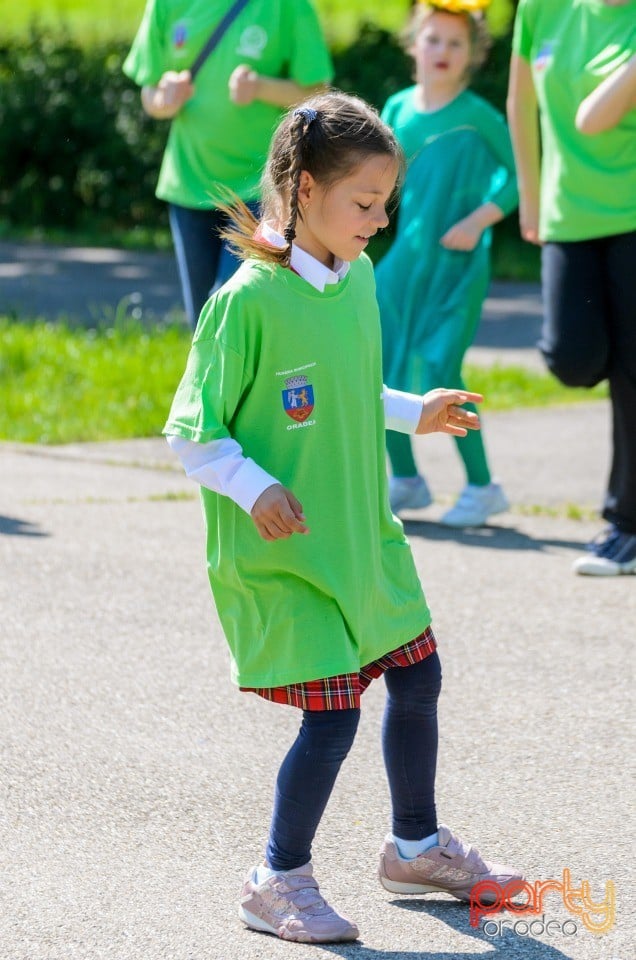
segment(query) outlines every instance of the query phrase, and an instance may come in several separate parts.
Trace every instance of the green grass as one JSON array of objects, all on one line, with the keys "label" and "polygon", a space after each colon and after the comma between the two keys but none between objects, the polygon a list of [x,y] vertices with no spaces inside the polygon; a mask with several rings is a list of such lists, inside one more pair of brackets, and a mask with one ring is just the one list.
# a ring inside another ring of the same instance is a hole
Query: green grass
[{"label": "green grass", "polygon": [[44,322],[22,323],[0,318],[0,439],[55,444],[79,441],[96,441],[158,435],[165,421],[171,400],[183,370],[189,346],[189,335],[185,328],[176,325],[145,328],[138,323],[122,320],[114,327],[88,330]]},{"label": "green grass", "polygon": [[[0,317],[0,440],[50,444],[121,439],[159,435],[166,418],[171,400],[183,371],[190,341],[190,332],[181,325],[154,325],[149,329],[137,322],[119,319],[115,325],[91,330],[43,321],[22,322]],[[467,386],[485,395],[485,410],[504,410],[605,398],[604,384],[592,391],[565,389],[551,376],[516,367],[469,367],[465,370]]]},{"label": "green grass", "polygon": [[468,365],[464,368],[464,380],[468,389],[483,394],[486,399],[482,407],[487,410],[506,411],[517,409],[521,407],[538,407],[581,402],[604,399],[608,394],[605,382],[590,390],[578,388],[566,388],[549,373],[539,373],[533,370],[516,366],[502,366],[497,364],[491,367]]}]

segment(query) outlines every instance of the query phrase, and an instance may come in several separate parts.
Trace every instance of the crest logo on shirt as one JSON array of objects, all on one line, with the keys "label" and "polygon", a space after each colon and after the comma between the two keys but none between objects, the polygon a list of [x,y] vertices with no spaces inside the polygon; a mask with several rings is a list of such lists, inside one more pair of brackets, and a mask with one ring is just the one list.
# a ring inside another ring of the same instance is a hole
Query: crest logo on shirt
[{"label": "crest logo on shirt", "polygon": [[534,66],[536,71],[541,72],[549,65],[553,57],[553,44],[550,42],[544,42],[541,46],[534,60]]},{"label": "crest logo on shirt", "polygon": [[188,37],[187,25],[182,21],[177,23],[174,27],[173,32],[173,45],[178,51],[184,47]]},{"label": "crest logo on shirt", "polygon": [[261,26],[253,25],[246,28],[241,35],[236,52],[240,55],[253,59],[260,59],[265,48],[268,42],[268,36],[265,30]]},{"label": "crest logo on shirt", "polygon": [[303,422],[310,416],[314,408],[314,397],[313,386],[309,384],[306,376],[301,375],[287,378],[285,381],[286,387],[282,392],[282,398],[284,410],[289,417],[298,422]]}]

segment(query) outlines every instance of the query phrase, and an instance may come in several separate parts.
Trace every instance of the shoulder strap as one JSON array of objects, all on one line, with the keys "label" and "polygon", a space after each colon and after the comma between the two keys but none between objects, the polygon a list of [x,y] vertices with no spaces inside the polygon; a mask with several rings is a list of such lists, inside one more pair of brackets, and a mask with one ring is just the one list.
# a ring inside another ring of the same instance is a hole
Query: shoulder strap
[{"label": "shoulder strap", "polygon": [[228,28],[247,4],[250,0],[236,0],[229,10],[217,26],[196,58],[190,69],[191,77],[193,80],[209,56],[218,44]]}]

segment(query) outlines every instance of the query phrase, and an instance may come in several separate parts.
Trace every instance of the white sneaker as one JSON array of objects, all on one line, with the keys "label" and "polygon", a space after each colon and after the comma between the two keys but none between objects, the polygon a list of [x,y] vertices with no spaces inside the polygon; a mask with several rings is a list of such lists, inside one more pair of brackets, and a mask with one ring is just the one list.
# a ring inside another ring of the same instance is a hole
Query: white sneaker
[{"label": "white sneaker", "polygon": [[413,477],[389,477],[389,496],[391,509],[395,514],[404,509],[421,509],[428,506],[432,503],[432,496],[425,480],[420,474]]},{"label": "white sneaker", "polygon": [[499,483],[492,482],[485,486],[466,485],[462,491],[455,505],[441,517],[440,523],[452,527],[463,527],[480,526],[484,524],[490,516],[506,511],[511,506]]}]

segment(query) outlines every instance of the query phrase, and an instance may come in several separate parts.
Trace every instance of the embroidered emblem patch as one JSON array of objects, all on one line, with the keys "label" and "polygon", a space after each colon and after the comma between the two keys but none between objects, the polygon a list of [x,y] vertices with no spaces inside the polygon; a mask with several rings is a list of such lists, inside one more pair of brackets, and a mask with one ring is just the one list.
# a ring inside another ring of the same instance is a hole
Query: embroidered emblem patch
[{"label": "embroidered emblem patch", "polygon": [[183,48],[186,42],[188,33],[186,25],[184,22],[179,22],[174,26],[173,33],[173,44],[176,49],[179,50]]},{"label": "embroidered emblem patch", "polygon": [[266,31],[261,27],[257,25],[246,27],[241,36],[237,50],[237,54],[253,59],[260,59],[268,42],[268,36]]},{"label": "embroidered emblem patch", "polygon": [[553,57],[553,45],[549,42],[544,42],[541,46],[534,60],[534,66],[536,71],[540,72],[546,69]]},{"label": "embroidered emblem patch", "polygon": [[287,415],[297,422],[303,422],[310,416],[314,408],[314,397],[313,386],[308,383],[308,377],[300,375],[285,379],[286,388],[282,392],[283,406]]}]

